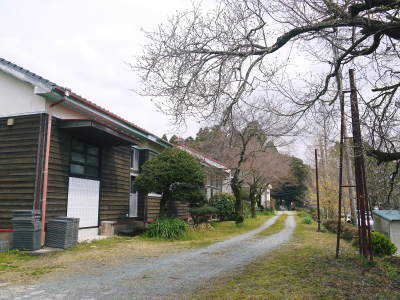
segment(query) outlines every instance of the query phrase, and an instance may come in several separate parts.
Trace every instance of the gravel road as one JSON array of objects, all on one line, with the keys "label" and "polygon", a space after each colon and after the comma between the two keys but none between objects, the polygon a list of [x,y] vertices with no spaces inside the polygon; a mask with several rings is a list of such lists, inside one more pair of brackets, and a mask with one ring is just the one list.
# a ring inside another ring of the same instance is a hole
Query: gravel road
[{"label": "gravel road", "polygon": [[260,238],[255,235],[273,224],[278,216],[274,216],[256,229],[225,241],[216,243],[206,247],[174,254],[165,255],[157,258],[139,259],[127,261],[125,265],[115,266],[100,266],[87,270],[82,270],[82,274],[70,276],[61,281],[54,280],[33,286],[26,286],[0,287],[0,299],[126,299],[141,299],[180,298],[183,294],[188,294],[195,288],[204,286],[209,280],[246,264],[277,247],[281,244],[290,240],[295,226],[295,221],[293,215],[286,218],[284,229],[276,234]]}]

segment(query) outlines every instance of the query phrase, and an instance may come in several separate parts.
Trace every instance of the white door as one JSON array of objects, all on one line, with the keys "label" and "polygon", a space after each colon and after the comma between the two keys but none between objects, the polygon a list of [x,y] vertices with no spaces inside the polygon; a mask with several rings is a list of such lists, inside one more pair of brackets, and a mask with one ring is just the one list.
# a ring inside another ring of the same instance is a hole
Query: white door
[{"label": "white door", "polygon": [[69,178],[68,198],[67,215],[69,217],[80,218],[79,225],[80,228],[87,227],[97,227],[98,225],[99,201],[100,181],[96,180],[87,179],[72,177]]},{"label": "white door", "polygon": [[135,189],[134,183],[135,181],[135,177],[131,176],[131,186],[129,202],[129,217],[137,217],[138,215],[138,193]]}]

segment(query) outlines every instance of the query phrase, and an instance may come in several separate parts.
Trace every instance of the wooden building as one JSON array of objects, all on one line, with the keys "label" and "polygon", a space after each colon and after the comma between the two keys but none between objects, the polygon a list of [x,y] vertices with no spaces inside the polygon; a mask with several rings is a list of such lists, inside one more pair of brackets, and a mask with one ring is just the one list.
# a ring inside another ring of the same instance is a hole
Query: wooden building
[{"label": "wooden building", "polygon": [[214,194],[222,192],[227,193],[231,193],[230,180],[231,182],[231,171],[228,166],[227,166],[221,162],[214,159],[184,144],[184,140],[179,139],[176,146],[182,150],[190,154],[197,159],[202,166],[204,170],[205,176],[205,191],[207,200],[209,200]]},{"label": "wooden building", "polygon": [[[12,231],[11,219],[13,209],[40,209],[43,224],[52,217],[67,216],[80,218],[80,240],[89,239],[98,234],[102,221],[114,221],[116,225],[144,224],[158,216],[160,195],[153,194],[145,195],[137,194],[134,183],[144,162],[171,145],[158,137],[87,100],[69,90],[39,76],[8,61],[0,58],[0,239],[9,239]],[[170,211],[180,217],[186,217],[189,211],[185,205],[171,203]]]}]

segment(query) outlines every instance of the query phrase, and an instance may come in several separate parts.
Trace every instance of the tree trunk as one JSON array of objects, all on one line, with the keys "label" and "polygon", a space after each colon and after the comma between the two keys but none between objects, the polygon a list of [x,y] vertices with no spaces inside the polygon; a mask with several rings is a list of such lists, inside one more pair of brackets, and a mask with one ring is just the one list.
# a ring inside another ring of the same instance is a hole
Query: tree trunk
[{"label": "tree trunk", "polygon": [[264,211],[264,205],[263,207],[261,200],[262,202],[262,189],[259,189],[257,192],[256,197],[256,201],[258,208],[259,206],[260,211]]},{"label": "tree trunk", "polygon": [[251,216],[252,218],[256,218],[256,187],[255,189],[254,185],[250,185],[250,189],[249,198],[251,205]]},{"label": "tree trunk", "polygon": [[243,210],[243,205],[241,197],[241,185],[239,181],[237,172],[235,172],[231,182],[231,186],[233,193],[235,197],[235,215],[236,213],[235,219],[236,223],[241,223],[244,221]]},{"label": "tree trunk", "polygon": [[245,159],[244,155],[245,155],[246,152],[247,142],[243,140],[242,136],[243,147],[240,153],[238,164],[231,181],[231,186],[233,193],[235,197],[235,215],[236,213],[235,222],[238,223],[243,223],[244,219],[243,204],[241,197],[241,182],[239,177],[240,175],[240,170],[241,166]]},{"label": "tree trunk", "polygon": [[165,193],[164,192],[161,198],[160,203],[159,215],[161,218],[166,217],[167,217],[167,209],[168,195]]}]

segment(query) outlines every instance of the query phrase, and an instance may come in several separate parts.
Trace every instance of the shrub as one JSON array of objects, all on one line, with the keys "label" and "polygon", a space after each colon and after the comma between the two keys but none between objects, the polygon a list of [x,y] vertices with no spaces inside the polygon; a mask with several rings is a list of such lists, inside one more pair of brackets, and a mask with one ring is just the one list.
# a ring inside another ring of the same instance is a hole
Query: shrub
[{"label": "shrub", "polygon": [[303,222],[301,223],[306,224],[312,224],[313,222],[313,221],[311,216],[307,215],[307,216],[303,218]]},{"label": "shrub", "polygon": [[175,201],[188,202],[192,205],[197,205],[204,200],[204,171],[201,165],[193,156],[186,152],[177,148],[173,147],[164,150],[159,154],[145,162],[142,167],[142,171],[135,181],[135,186],[137,191],[145,193],[155,192],[163,195],[160,202],[160,216],[166,216],[167,212],[168,202]]},{"label": "shrub", "polygon": [[[327,219],[328,220],[324,220],[322,223],[324,226],[328,231],[333,233],[337,233],[337,228],[338,222],[337,224],[337,219]],[[345,224],[346,223],[342,223],[342,228],[344,228]]]},{"label": "shrub", "polygon": [[345,225],[342,230],[342,232],[341,237],[346,240],[351,241],[349,240],[357,239],[358,237],[358,228],[355,226],[349,225]]},{"label": "shrub", "polygon": [[307,217],[311,217],[307,212],[303,211],[298,211],[297,214],[297,216],[304,218]]},{"label": "shrub", "polygon": [[244,218],[250,218],[251,216],[251,207],[250,202],[243,199],[243,214]]},{"label": "shrub", "polygon": [[197,225],[200,223],[208,221],[208,216],[213,214],[217,214],[219,211],[218,209],[214,207],[207,204],[204,205],[200,207],[191,208],[190,211],[192,217],[194,221],[195,225]]},{"label": "shrub", "polygon": [[266,216],[271,215],[275,215],[275,210],[272,208],[268,208],[264,209],[265,210],[259,212],[259,214],[264,215],[268,215]]},{"label": "shrub", "polygon": [[315,222],[317,219],[317,210],[316,208],[306,207],[298,207],[300,208],[296,208],[297,214],[297,215],[301,217],[305,217],[305,214],[309,215]]},{"label": "shrub", "polygon": [[163,218],[159,218],[152,223],[150,223],[146,232],[145,235],[149,237],[159,238],[172,240],[173,239],[179,239],[183,238],[187,229],[187,225],[184,221],[179,219]]},{"label": "shrub", "polygon": [[211,205],[217,209],[218,209],[219,213],[218,215],[221,221],[226,220],[234,220],[235,218],[235,199],[233,195],[226,193],[216,193],[210,200],[210,205]]},{"label": "shrub", "polygon": [[396,253],[397,249],[397,247],[384,235],[378,232],[372,232],[371,234],[372,246],[372,250],[375,255],[382,256],[390,256]]},{"label": "shrub", "polygon": [[[342,230],[341,234],[341,238],[350,241],[358,238],[358,228],[352,225],[347,224],[342,222],[341,229]],[[322,222],[323,225],[327,230],[328,231],[332,233],[337,233],[337,223],[338,225],[337,219],[328,219]]]},{"label": "shrub", "polygon": [[325,228],[330,232],[336,232],[337,224],[337,220],[331,219],[327,219],[322,222],[322,223]]}]

